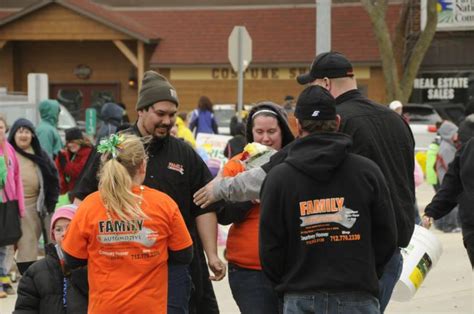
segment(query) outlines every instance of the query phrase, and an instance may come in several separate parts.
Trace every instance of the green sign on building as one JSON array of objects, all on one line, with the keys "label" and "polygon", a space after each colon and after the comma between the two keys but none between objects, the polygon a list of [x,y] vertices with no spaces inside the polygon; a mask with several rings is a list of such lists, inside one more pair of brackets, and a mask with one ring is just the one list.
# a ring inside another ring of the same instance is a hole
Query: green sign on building
[{"label": "green sign on building", "polygon": [[86,115],[86,133],[89,135],[94,136],[96,132],[97,117],[97,113],[96,109],[92,108],[88,108],[85,113]]}]

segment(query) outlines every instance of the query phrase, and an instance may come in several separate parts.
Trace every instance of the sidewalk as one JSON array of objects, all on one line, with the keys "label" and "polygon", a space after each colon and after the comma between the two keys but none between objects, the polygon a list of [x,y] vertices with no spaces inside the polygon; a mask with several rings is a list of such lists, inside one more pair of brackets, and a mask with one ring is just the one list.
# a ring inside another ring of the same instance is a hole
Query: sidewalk
[{"label": "sidewalk", "polygon": [[[444,233],[436,230],[433,226],[431,229],[441,241],[443,246],[443,253],[438,263],[431,271],[414,297],[410,302],[391,302],[387,309],[386,313],[474,313],[474,279],[472,270],[467,253],[463,245],[461,233]],[[422,184],[416,191],[418,203],[421,213],[434,195],[433,188],[427,184]]]},{"label": "sidewalk", "polygon": [[443,244],[443,253],[438,263],[431,271],[414,297],[410,302],[398,302],[392,301],[387,309],[386,313],[473,313],[474,308],[473,305],[474,296],[473,291],[473,275],[467,254],[462,243],[462,237],[460,233],[444,233],[437,231],[433,231]]}]

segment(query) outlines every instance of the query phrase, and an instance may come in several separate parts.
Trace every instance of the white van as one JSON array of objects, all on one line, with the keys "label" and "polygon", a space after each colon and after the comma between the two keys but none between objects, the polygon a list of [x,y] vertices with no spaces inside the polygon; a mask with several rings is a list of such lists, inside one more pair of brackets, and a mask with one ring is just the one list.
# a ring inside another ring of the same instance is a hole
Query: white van
[{"label": "white van", "polygon": [[[230,124],[232,117],[236,116],[235,104],[215,104],[213,106],[214,116],[216,120],[218,127],[218,133],[222,135],[230,135]],[[252,105],[244,105],[244,110],[248,112],[252,109]]]},{"label": "white van", "polygon": [[[31,121],[36,127],[41,119],[38,112],[38,102],[32,102],[30,97],[23,93],[8,93],[6,88],[0,87],[0,113],[5,116],[8,125],[11,126],[18,118],[25,118]],[[69,128],[76,127],[77,125],[75,120],[66,108],[60,104],[60,112],[58,120],[58,131],[64,144],[65,141],[65,130]]]}]

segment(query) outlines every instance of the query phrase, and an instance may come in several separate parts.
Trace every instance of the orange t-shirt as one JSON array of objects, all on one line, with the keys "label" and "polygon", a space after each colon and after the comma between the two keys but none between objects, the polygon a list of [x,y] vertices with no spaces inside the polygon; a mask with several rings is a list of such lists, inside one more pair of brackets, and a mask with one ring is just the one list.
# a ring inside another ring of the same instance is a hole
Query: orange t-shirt
[{"label": "orange t-shirt", "polygon": [[[88,312],[96,314],[103,313],[166,313],[167,299],[168,275],[167,271],[168,249],[175,251],[184,249],[192,245],[192,241],[177,205],[168,195],[145,186],[143,193],[142,211],[150,218],[142,220],[136,219],[122,221],[118,219],[108,220],[105,208],[98,192],[93,193],[82,202],[69,227],[62,245],[63,250],[73,257],[88,260],[89,302]],[[133,187],[133,193],[140,194],[139,187]]]},{"label": "orange t-shirt", "polygon": [[[232,224],[228,234],[226,256],[229,262],[233,263],[240,267],[257,270],[261,270],[259,255],[258,235],[259,231],[259,216],[260,208],[259,204],[255,204],[251,209],[244,221]],[[246,169],[241,162],[242,152],[232,158],[230,161],[225,164],[222,172],[223,176],[234,176]]]}]

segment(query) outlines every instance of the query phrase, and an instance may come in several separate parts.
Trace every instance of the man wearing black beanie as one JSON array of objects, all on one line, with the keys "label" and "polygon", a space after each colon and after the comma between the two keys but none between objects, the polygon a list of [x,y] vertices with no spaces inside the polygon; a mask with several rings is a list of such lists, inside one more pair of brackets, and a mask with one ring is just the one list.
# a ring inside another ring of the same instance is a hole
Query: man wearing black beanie
[{"label": "man wearing black beanie", "polygon": [[[217,222],[215,207],[202,209],[192,203],[192,195],[213,178],[204,162],[191,147],[182,141],[170,136],[170,131],[175,122],[179,102],[176,91],[165,77],[154,71],[147,71],[144,75],[136,107],[139,118],[133,127],[124,131],[139,136],[151,136],[152,140],[147,144],[148,160],[146,176],[144,184],[149,187],[157,189],[169,195],[178,205],[194,243],[193,249],[188,252],[184,250],[175,252],[169,251],[168,273],[168,306],[167,313],[200,313],[205,314],[220,313],[212,286],[211,280],[221,280],[225,275],[225,265],[219,258],[217,254]],[[86,166],[82,179],[77,185],[73,195],[81,200],[97,189],[97,175],[101,155],[97,152],[95,157]],[[189,254],[193,255],[191,265],[185,265],[182,261],[186,260]],[[215,275],[210,276],[204,255],[203,250],[206,254],[209,266]]]}]

